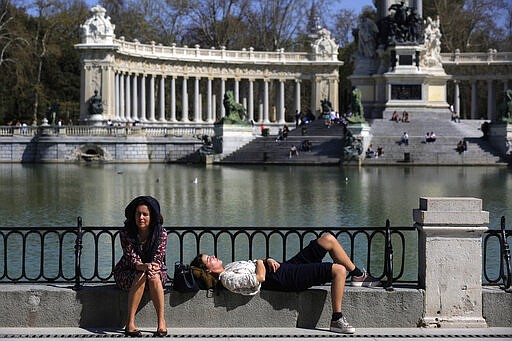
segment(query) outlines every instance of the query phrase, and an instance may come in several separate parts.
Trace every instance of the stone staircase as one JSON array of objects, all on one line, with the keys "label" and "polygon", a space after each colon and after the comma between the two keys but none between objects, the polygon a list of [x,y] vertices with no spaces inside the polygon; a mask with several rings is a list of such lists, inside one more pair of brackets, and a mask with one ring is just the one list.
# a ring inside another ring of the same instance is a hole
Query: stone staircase
[{"label": "stone staircase", "polygon": [[[286,140],[282,141],[276,141],[277,135],[261,136],[220,160],[220,163],[226,164],[230,163],[235,164],[303,164],[339,165],[341,154],[343,147],[344,135],[342,126],[333,126],[330,128],[326,128],[321,120],[316,120],[306,125],[294,130],[294,125],[289,124],[290,132]],[[289,157],[289,151],[291,146],[296,145],[298,149],[302,142],[307,139],[312,143],[312,151],[300,151],[298,156]],[[307,130],[303,136],[303,127]]]},{"label": "stone staircase", "polygon": [[[483,121],[479,120],[462,120],[458,123],[448,120],[443,120],[428,118],[405,123],[385,120],[370,120],[372,137],[371,142],[375,151],[380,144],[384,150],[384,155],[378,158],[364,158],[363,165],[393,164],[406,163],[421,165],[484,165],[501,164],[506,165],[505,161],[494,151],[488,141],[482,139],[481,125]],[[460,140],[466,140],[469,150],[460,154],[454,149]],[[425,140],[425,133],[434,131],[436,135],[436,142],[427,144]],[[405,131],[409,136],[409,145],[402,145],[398,142]]]},{"label": "stone staircase", "polygon": [[[378,158],[365,158],[361,160],[354,158],[347,160],[342,160],[342,154],[344,143],[344,130],[342,126],[325,127],[322,120],[316,120],[306,126],[307,132],[304,136],[301,127],[290,132],[286,141],[276,142],[276,135],[264,137],[260,136],[234,152],[215,162],[225,164],[265,164],[341,165],[401,165],[507,165],[506,161],[492,147],[489,142],[482,138],[481,125],[484,121],[480,120],[462,120],[458,123],[437,118],[415,116],[413,120],[407,123],[395,122],[385,119],[368,120],[371,127],[371,143],[375,152],[380,144],[384,150],[384,155]],[[294,144],[298,147],[304,139],[309,139],[313,145],[312,151],[308,152],[299,151],[299,156],[289,157],[290,147]],[[469,150],[460,154],[454,149],[460,140],[466,140]],[[436,142],[428,144],[425,141],[425,133],[434,131],[436,135]],[[405,131],[409,136],[409,145],[400,145],[399,141]],[[291,130],[295,127],[290,125]]]}]

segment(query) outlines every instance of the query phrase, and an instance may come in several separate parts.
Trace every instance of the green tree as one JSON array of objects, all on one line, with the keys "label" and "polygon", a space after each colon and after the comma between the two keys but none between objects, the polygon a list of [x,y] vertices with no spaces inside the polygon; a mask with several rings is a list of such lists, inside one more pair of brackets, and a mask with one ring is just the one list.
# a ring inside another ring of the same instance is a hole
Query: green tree
[{"label": "green tree", "polygon": [[512,6],[509,2],[502,0],[428,0],[424,2],[424,9],[423,13],[424,17],[429,16],[433,18],[439,16],[443,35],[442,40],[442,52],[452,52],[458,49],[462,52],[468,52],[485,51],[490,48],[502,49],[505,32],[505,23],[507,14]]}]

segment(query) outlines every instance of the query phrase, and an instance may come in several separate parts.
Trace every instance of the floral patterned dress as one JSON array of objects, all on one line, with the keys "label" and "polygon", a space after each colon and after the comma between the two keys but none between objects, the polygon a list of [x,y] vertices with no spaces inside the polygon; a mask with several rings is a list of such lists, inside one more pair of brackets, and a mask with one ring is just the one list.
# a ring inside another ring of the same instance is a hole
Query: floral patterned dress
[{"label": "floral patterned dress", "polygon": [[[137,265],[143,263],[140,256],[143,251],[144,245],[135,243],[128,237],[126,229],[120,232],[120,240],[123,251],[123,255],[119,262],[116,265],[113,272],[115,281],[117,285],[120,289],[128,291],[132,285],[138,272],[135,267]],[[157,250],[152,260],[160,265],[160,279],[164,287],[168,279],[167,275],[165,262],[167,241],[167,231],[163,228]]]}]

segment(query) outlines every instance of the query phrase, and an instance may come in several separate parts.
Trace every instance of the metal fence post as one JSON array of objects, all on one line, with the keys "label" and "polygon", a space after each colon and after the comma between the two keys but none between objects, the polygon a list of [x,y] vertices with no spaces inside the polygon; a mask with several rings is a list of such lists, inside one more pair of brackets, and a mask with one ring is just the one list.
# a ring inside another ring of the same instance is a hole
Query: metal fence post
[{"label": "metal fence post", "polygon": [[387,291],[394,291],[393,284],[393,249],[391,239],[390,223],[389,219],[386,219],[386,226],[385,237],[386,241],[385,243],[384,270],[384,274],[386,277],[386,281],[384,282],[384,286]]},{"label": "metal fence post", "polygon": [[79,290],[83,287],[82,286],[80,282],[81,274],[81,262],[82,240],[82,219],[79,215],[79,217],[77,217],[77,234],[75,244],[75,284],[73,288],[75,290]]},{"label": "metal fence post", "polygon": [[[505,216],[501,216],[501,253],[504,263],[505,271],[504,269],[502,274],[504,281],[504,285],[501,287],[507,292],[512,292],[511,284],[512,280],[511,273],[511,258],[510,249],[507,241],[507,237],[505,227]],[[506,274],[505,272],[506,269]]]}]

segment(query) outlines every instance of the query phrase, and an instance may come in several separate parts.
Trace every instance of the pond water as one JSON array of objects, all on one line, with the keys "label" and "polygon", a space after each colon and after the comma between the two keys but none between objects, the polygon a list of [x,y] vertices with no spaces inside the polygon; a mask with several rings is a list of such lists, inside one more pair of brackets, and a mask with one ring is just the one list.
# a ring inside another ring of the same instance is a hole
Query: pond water
[{"label": "pond water", "polygon": [[483,209],[490,212],[490,228],[498,228],[501,215],[512,217],[512,173],[508,168],[486,167],[353,167],[349,168],[302,166],[217,166],[113,164],[103,165],[66,165],[60,164],[38,165],[0,164],[0,194],[2,201],[0,208],[0,226],[76,226],[76,216],[82,216],[85,226],[122,226],[124,219],[124,207],[134,197],[140,195],[152,195],[160,201],[166,226],[290,226],[343,226],[348,227],[381,226],[388,217],[394,226],[408,226],[412,224],[412,210],[419,207],[419,198],[425,196],[474,197],[483,199]]}]

